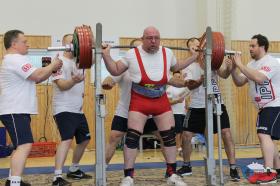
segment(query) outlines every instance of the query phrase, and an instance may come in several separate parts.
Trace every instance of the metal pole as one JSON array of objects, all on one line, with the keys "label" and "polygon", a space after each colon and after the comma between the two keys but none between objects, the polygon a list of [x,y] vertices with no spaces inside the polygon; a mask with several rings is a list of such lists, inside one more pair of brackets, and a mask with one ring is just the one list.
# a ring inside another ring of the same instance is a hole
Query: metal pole
[{"label": "metal pole", "polygon": [[102,27],[101,23],[97,23],[96,26],[96,37],[95,58],[95,101],[96,99],[95,107],[96,113],[95,117],[96,147],[96,159],[95,174],[96,178],[95,183],[96,186],[106,186],[106,176],[105,155],[105,134],[104,129],[105,107],[105,96],[102,92],[101,83],[101,70],[102,48]]},{"label": "metal pole", "polygon": [[206,72],[205,78],[205,82],[204,82],[206,86],[205,97],[206,118],[207,134],[207,157],[205,158],[206,164],[206,183],[211,186],[216,185],[215,164],[214,154],[213,145],[214,147],[213,138],[213,101],[212,103],[213,93],[211,83],[211,68],[212,48],[212,32],[211,27],[207,27],[206,32],[206,40],[205,61],[205,74]]},{"label": "metal pole", "polygon": [[219,163],[220,180],[220,185],[223,186],[224,184],[223,167],[222,150],[222,145],[221,128],[221,122],[220,117],[222,113],[221,106],[221,95],[219,94],[215,94],[215,113],[217,117],[216,119],[217,119],[218,136],[218,147]]}]

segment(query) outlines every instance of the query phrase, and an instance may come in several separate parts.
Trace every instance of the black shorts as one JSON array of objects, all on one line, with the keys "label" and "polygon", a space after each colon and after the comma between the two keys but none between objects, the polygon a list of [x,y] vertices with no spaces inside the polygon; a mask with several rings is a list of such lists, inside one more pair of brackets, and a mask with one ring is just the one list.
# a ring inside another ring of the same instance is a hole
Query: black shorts
[{"label": "black shorts", "polygon": [[[111,130],[114,130],[122,132],[127,132],[127,118],[124,118],[120,116],[115,115],[112,122]],[[144,132],[143,133],[145,134],[150,133],[154,131],[158,130],[154,121],[152,118],[149,118],[146,123],[144,128]]]},{"label": "black shorts", "polygon": [[279,140],[280,138],[280,107],[265,107],[267,108],[263,108],[258,114],[257,125],[257,133],[261,133],[270,135],[272,139],[277,140]]},{"label": "black shorts", "polygon": [[175,124],[175,130],[176,134],[182,133],[183,129],[183,125],[185,116],[184,114],[174,114]]},{"label": "black shorts", "polygon": [[[183,130],[186,131],[203,134],[205,133],[206,126],[205,113],[205,108],[189,108],[189,110],[186,115],[184,122]],[[221,119],[221,129],[230,128],[229,116],[228,115],[225,105],[222,104],[221,106],[222,112],[220,119]],[[213,129],[213,133],[216,134],[217,132],[217,118],[215,114],[213,114],[213,122],[214,124]]]},{"label": "black shorts", "polygon": [[30,114],[9,114],[5,115],[0,115],[0,119],[4,125],[8,132],[12,141],[14,148],[15,148],[20,145],[28,143],[34,143],[33,137],[30,124],[31,123],[31,119]]},{"label": "black shorts", "polygon": [[79,144],[83,142],[83,141],[91,139],[90,138],[90,134],[87,121],[85,116],[84,114],[67,112],[62,112],[53,116],[55,120],[61,136],[61,139],[62,141],[72,139],[75,135],[76,143]]}]

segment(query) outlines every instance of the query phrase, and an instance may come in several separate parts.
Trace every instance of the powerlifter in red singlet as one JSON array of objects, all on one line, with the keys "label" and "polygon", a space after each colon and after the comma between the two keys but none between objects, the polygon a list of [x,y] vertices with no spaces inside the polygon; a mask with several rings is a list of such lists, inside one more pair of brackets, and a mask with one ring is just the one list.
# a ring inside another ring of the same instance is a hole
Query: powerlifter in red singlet
[{"label": "powerlifter in red singlet", "polygon": [[170,71],[179,71],[185,68],[196,60],[198,54],[195,50],[195,48],[191,48],[192,56],[186,59],[178,60],[170,49],[160,46],[160,33],[155,27],[151,26],[145,29],[143,33],[142,40],[143,44],[134,49],[129,50],[121,60],[115,62],[110,55],[110,46],[104,44],[103,54],[103,58],[107,69],[112,75],[116,76],[128,70],[132,82],[131,97],[128,119],[128,130],[126,136],[124,151],[124,177],[120,185],[123,186],[132,186],[134,183],[133,179],[134,171],[134,165],[137,154],[137,148],[139,144],[139,139],[143,132],[143,128],[149,115],[152,115],[162,138],[164,143],[163,149],[166,155],[166,159],[167,169],[166,168],[167,184],[170,185],[185,186],[186,184],[176,173],[176,146],[174,125],[175,125],[173,114],[167,97],[165,92],[167,83],[168,83]]}]

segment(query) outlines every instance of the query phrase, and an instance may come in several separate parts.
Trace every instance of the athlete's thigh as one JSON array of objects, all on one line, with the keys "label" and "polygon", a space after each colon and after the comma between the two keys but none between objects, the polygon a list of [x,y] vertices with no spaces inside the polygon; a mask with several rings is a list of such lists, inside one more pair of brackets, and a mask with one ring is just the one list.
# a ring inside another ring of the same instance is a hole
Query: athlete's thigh
[{"label": "athlete's thigh", "polygon": [[153,117],[159,131],[163,131],[168,130],[172,127],[176,127],[175,126],[174,116],[172,111],[169,111],[164,113]]},{"label": "athlete's thigh", "polygon": [[139,112],[133,111],[129,111],[128,118],[128,129],[133,129],[138,131],[142,133],[143,133],[143,131],[146,121],[148,117],[148,116],[145,115]]}]

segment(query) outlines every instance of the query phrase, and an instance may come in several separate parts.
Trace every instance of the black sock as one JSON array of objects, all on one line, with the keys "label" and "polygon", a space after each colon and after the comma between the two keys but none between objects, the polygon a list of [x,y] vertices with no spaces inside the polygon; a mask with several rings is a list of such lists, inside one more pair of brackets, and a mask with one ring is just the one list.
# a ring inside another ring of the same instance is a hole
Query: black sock
[{"label": "black sock", "polygon": [[236,164],[230,164],[230,169],[236,169]]},{"label": "black sock", "polygon": [[176,163],[168,163],[166,164],[167,166],[166,172],[168,177],[169,177],[173,174],[176,173]]},{"label": "black sock", "polygon": [[124,175],[125,177],[130,176],[132,179],[134,176],[134,168],[130,168],[128,169],[124,169]]},{"label": "black sock", "polygon": [[183,166],[186,166],[191,167],[191,163],[189,162],[183,162]]}]

